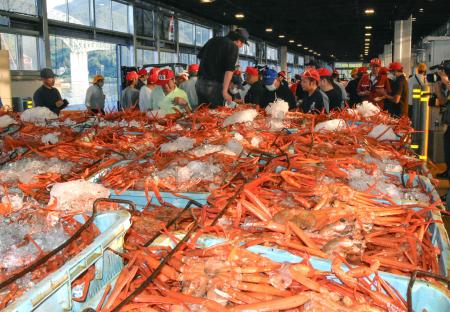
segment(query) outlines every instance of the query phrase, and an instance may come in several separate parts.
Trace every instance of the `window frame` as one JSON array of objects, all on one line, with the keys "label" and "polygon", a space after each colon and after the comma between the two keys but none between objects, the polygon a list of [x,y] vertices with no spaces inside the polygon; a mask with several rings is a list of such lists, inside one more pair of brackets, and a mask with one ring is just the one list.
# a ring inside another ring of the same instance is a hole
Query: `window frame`
[{"label": "window frame", "polygon": [[[0,29],[0,34],[3,33],[15,36],[15,42],[17,49],[17,69],[10,69],[12,75],[16,74],[25,73],[37,73],[40,68],[40,54],[41,52],[39,48],[39,35],[35,32],[21,32],[17,30],[10,29],[8,30],[4,29]],[[36,54],[37,58],[36,69],[29,69],[25,70],[23,60],[23,47],[22,36],[34,37],[36,42]],[[0,48],[2,48],[0,43]]]},{"label": "window frame", "polygon": [[10,14],[18,14],[26,16],[35,17],[39,17],[39,10],[37,0],[33,0],[34,4],[34,9],[35,13],[34,14],[30,14],[25,12],[18,12],[20,11],[11,10],[11,7],[10,2],[11,2],[15,0],[5,0],[7,3],[7,10],[0,10],[1,11],[6,12]]},{"label": "window frame", "polygon": [[[183,45],[194,46],[196,46],[196,30],[197,24],[188,20],[184,19],[177,19],[177,42]],[[183,23],[192,25],[192,43],[189,43],[180,41],[180,22]]]}]

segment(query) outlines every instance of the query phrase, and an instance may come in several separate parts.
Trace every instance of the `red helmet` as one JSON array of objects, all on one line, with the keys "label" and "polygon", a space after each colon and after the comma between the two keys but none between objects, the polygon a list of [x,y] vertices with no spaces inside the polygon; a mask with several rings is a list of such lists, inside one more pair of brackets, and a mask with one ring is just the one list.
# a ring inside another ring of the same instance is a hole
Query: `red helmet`
[{"label": "red helmet", "polygon": [[358,73],[367,73],[367,69],[368,71],[367,67],[363,66],[364,67],[359,67],[358,69]]},{"label": "red helmet", "polygon": [[138,73],[139,76],[143,76],[148,74],[148,73],[146,69],[143,68],[139,70]]},{"label": "red helmet", "polygon": [[140,78],[139,77],[139,75],[135,72],[137,71],[131,71],[129,72],[128,72],[126,76],[126,80],[129,81],[136,79]]},{"label": "red helmet", "polygon": [[259,74],[258,70],[257,68],[248,66],[246,69],[246,73],[249,75],[254,76],[258,76]]},{"label": "red helmet", "polygon": [[199,64],[190,64],[188,67],[188,72],[195,72],[199,71]]},{"label": "red helmet", "polygon": [[163,69],[159,71],[158,76],[158,80],[156,84],[161,85],[161,86],[167,84],[170,80],[174,78],[175,76],[173,71],[169,69]]},{"label": "red helmet", "polygon": [[397,62],[392,62],[394,63],[390,63],[389,67],[389,71],[402,71],[403,69],[403,67],[401,63]]},{"label": "red helmet", "polygon": [[332,75],[330,71],[326,68],[319,68],[317,71],[320,77],[330,77]]},{"label": "red helmet", "polygon": [[314,69],[309,69],[305,71],[304,71],[302,75],[302,79],[305,78],[309,78],[314,80],[318,82],[320,81],[320,76],[318,71]]},{"label": "red helmet", "polygon": [[154,84],[156,84],[158,80],[158,74],[160,70],[159,68],[155,67],[149,71],[148,79],[147,77],[147,83]]},{"label": "red helmet", "polygon": [[381,67],[381,60],[378,58],[373,58],[372,60],[371,58],[370,65],[371,66],[376,66]]}]

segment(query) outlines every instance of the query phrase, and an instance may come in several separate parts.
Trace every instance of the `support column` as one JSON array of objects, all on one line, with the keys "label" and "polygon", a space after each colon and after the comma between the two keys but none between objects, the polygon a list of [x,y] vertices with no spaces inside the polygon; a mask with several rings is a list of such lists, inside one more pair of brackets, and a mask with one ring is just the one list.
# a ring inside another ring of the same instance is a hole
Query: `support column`
[{"label": "support column", "polygon": [[411,70],[411,51],[412,29],[412,16],[410,16],[408,20],[403,20],[395,21],[394,40],[394,51],[393,60],[402,63],[407,78],[410,74]]},{"label": "support column", "polygon": [[39,46],[40,54],[40,67],[45,67],[52,68],[51,59],[50,43],[48,27],[47,8],[47,0],[39,0],[38,3],[39,4],[38,8],[41,18],[41,22],[42,28],[40,29],[41,33],[41,37],[39,41],[40,42]]},{"label": "support column", "polygon": [[86,91],[89,86],[88,56],[87,51],[71,51],[70,54],[71,81],[72,101],[76,100],[76,104],[84,103],[84,98]]},{"label": "support column", "polygon": [[286,71],[287,73],[287,46],[281,46],[280,49],[280,54],[279,58],[280,62],[281,71]]}]

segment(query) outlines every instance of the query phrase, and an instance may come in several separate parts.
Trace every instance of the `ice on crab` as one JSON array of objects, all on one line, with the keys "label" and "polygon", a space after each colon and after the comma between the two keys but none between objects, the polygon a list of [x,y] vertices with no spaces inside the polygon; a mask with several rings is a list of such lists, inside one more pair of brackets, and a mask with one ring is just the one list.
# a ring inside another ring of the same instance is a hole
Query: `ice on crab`
[{"label": "ice on crab", "polygon": [[377,139],[379,141],[397,141],[401,138],[393,131],[392,127],[384,124],[380,124],[380,125],[375,126],[368,135],[369,137]]},{"label": "ice on crab", "polygon": [[224,127],[238,123],[252,122],[258,114],[256,110],[254,109],[248,109],[240,111],[234,113],[228,117],[224,120],[223,125]]},{"label": "ice on crab", "polygon": [[50,133],[42,136],[41,138],[41,142],[47,145],[54,144],[58,143],[59,141],[59,137],[58,137],[60,133],[58,132],[53,132],[55,133]]},{"label": "ice on crab", "polygon": [[49,120],[58,119],[58,116],[53,112],[46,107],[34,107],[29,109],[28,109],[21,113],[20,117],[21,121],[26,122],[30,122],[36,124],[45,124],[45,122]]},{"label": "ice on crab", "polygon": [[341,119],[332,119],[334,120],[330,120],[318,123],[315,127],[314,130],[315,132],[326,131],[339,131],[343,129],[347,126],[345,121]]},{"label": "ice on crab", "polygon": [[238,141],[234,139],[232,139],[228,141],[223,150],[223,152],[224,154],[233,155],[237,156],[241,154],[243,150],[243,148],[242,144]]},{"label": "ice on crab", "polygon": [[13,118],[8,115],[2,115],[4,116],[0,116],[0,128],[6,128],[13,124],[17,124],[17,123]]},{"label": "ice on crab", "polygon": [[279,99],[278,99],[272,103],[268,103],[270,104],[264,109],[266,110],[267,114],[272,116],[272,118],[279,119],[284,119],[285,116],[289,109],[289,105],[286,101]]},{"label": "ice on crab", "polygon": [[223,170],[220,166],[215,164],[211,161],[191,161],[184,166],[175,164],[170,165],[165,169],[158,173],[159,178],[166,178],[175,177],[177,184],[188,182],[192,180],[209,181],[214,181],[215,176],[216,176]]},{"label": "ice on crab", "polygon": [[270,118],[268,121],[268,125],[271,131],[279,131],[285,128],[285,123],[284,125],[283,119]]},{"label": "ice on crab", "polygon": [[161,153],[167,153],[179,151],[183,151],[181,152],[187,151],[193,148],[195,141],[196,140],[188,137],[179,137],[174,141],[167,143],[162,144],[160,145],[160,149]]},{"label": "ice on crab", "polygon": [[76,180],[62,183],[56,183],[52,188],[50,192],[50,199],[49,206],[53,205],[56,200],[56,210],[61,210],[67,212],[88,212],[92,211],[94,201],[99,198],[108,198],[110,194],[109,190],[102,185],[82,180]]},{"label": "ice on crab", "polygon": [[380,108],[370,102],[366,101],[363,101],[362,103],[356,106],[356,110],[362,117],[366,117],[365,118],[374,116],[380,113]]}]

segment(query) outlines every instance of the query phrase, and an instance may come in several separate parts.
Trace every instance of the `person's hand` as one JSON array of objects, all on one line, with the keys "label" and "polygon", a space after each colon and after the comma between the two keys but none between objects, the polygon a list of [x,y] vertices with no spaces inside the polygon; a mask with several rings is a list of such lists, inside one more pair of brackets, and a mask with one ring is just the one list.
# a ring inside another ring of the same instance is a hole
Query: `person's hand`
[{"label": "person's hand", "polygon": [[174,103],[174,104],[184,107],[188,105],[188,102],[182,98],[180,97],[175,97],[173,101]]},{"label": "person's hand", "polygon": [[386,96],[387,94],[386,90],[384,89],[379,89],[381,90],[377,90],[377,93],[383,96]]},{"label": "person's hand", "polygon": [[229,103],[233,101],[231,95],[227,92],[229,91],[223,91],[222,96],[223,94],[224,100],[228,103]]},{"label": "person's hand", "polygon": [[55,105],[58,107],[62,106],[64,104],[63,100],[59,100],[55,102]]},{"label": "person's hand", "polygon": [[244,104],[244,100],[240,99],[236,99],[235,102],[238,104]]}]

